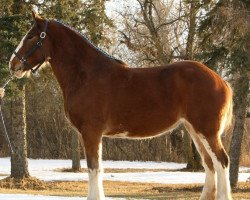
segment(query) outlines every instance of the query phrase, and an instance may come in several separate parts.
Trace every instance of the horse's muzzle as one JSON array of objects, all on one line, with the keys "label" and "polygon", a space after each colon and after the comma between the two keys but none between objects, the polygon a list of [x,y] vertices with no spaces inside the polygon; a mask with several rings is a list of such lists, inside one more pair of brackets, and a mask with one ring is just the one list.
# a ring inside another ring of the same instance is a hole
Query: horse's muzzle
[{"label": "horse's muzzle", "polygon": [[9,65],[10,71],[10,73],[17,77],[17,78],[21,78],[25,75],[26,71],[24,71],[24,65],[20,62],[14,62],[10,61]]}]

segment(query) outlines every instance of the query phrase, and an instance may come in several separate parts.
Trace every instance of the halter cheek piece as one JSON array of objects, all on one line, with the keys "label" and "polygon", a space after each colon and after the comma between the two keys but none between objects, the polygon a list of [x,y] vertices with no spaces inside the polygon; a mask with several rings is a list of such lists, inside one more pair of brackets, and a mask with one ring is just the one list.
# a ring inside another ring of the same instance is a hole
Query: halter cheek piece
[{"label": "halter cheek piece", "polygon": [[[46,19],[44,31],[40,33],[39,39],[37,43],[23,56],[22,56],[15,51],[14,52],[15,55],[24,66],[34,74],[36,73],[36,72],[39,68],[44,62],[46,60],[44,52],[42,47],[44,40],[45,39],[48,25],[48,21]],[[34,70],[31,64],[27,61],[27,58],[31,56],[37,49],[40,49],[42,54],[41,53],[41,58],[40,62],[36,68]]]}]

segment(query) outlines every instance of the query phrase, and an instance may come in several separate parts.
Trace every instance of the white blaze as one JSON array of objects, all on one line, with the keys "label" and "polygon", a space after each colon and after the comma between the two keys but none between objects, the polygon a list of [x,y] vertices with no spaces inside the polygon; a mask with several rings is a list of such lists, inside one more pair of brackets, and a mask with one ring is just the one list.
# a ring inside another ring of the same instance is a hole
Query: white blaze
[{"label": "white blaze", "polygon": [[[23,45],[24,40],[27,34],[22,38],[22,39],[19,44],[15,50],[15,52],[18,52]],[[11,67],[11,63],[13,60],[15,56],[15,54],[13,53],[10,59],[9,64],[9,69]]]}]

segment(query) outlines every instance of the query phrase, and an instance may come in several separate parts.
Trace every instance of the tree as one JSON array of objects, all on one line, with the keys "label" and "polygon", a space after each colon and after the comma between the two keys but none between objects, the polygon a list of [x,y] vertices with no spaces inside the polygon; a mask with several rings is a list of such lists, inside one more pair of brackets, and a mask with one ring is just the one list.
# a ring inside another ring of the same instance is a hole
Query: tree
[{"label": "tree", "polygon": [[239,34],[237,39],[239,43],[234,50],[233,55],[235,59],[234,65],[238,65],[238,69],[236,73],[240,75],[236,80],[234,88],[235,89],[234,100],[235,105],[234,107],[235,121],[235,125],[233,131],[233,135],[231,140],[230,149],[230,157],[231,161],[230,166],[230,183],[232,187],[236,187],[238,180],[239,164],[241,152],[241,147],[244,130],[244,126],[246,119],[247,113],[247,109],[249,105],[249,93],[250,83],[249,85],[250,77],[250,43],[249,45],[250,37],[250,4],[243,0],[241,1],[237,1],[233,0],[233,5],[234,15],[238,16],[238,13],[243,13],[236,19],[238,23],[234,29],[243,29],[237,33]]},{"label": "tree", "polygon": [[26,118],[25,97],[25,87],[24,85],[20,85],[20,94],[12,98],[11,102],[12,106],[11,112],[11,128],[12,126],[11,134],[12,132],[11,140],[13,147],[13,152],[14,152],[11,156],[11,177],[19,179],[21,179],[25,177],[29,177],[27,158],[27,146],[26,133],[27,135],[26,128]]},{"label": "tree", "polygon": [[246,74],[242,74],[236,81],[234,87],[234,107],[235,123],[233,131],[233,133],[230,146],[230,181],[232,187],[236,187],[238,180],[239,167],[241,151],[241,147],[243,136],[244,131],[244,127],[246,119],[247,109],[249,100],[248,99],[248,93],[250,85],[249,84],[249,78]]},{"label": "tree", "polygon": [[[198,1],[194,1],[190,0],[192,1],[186,1],[184,4],[185,10],[186,14],[187,33],[186,45],[185,50],[185,54],[183,57],[188,60],[194,60],[194,56],[196,55],[197,48],[194,47],[197,43],[197,35],[198,23],[197,16],[199,12],[200,6]],[[187,131],[185,129],[184,132],[184,143],[185,153],[187,161],[187,169],[196,170],[200,170],[202,169],[201,160],[200,156],[196,148]]]},{"label": "tree", "polygon": [[81,154],[79,141],[79,137],[81,137],[77,132],[73,132],[72,135],[71,145],[72,151],[72,167],[73,171],[80,171],[81,169],[80,158],[81,160]]},{"label": "tree", "polygon": [[[19,179],[29,176],[28,170],[27,155],[26,127],[25,96],[25,85],[24,87],[25,80],[18,81],[12,86],[11,109],[11,142],[13,146],[13,153],[11,156],[11,177]],[[8,64],[7,64],[11,54],[25,32],[26,28],[25,23],[27,24],[27,18],[25,14],[29,8],[24,5],[23,1],[16,0],[12,1],[1,3],[1,16],[0,20],[1,26],[1,44],[0,48],[1,60],[1,64],[3,71],[8,69]],[[7,72],[3,73],[6,74]]]},{"label": "tree", "polygon": [[108,50],[108,46],[112,43],[111,42],[108,36],[109,31],[114,25],[112,20],[107,17],[105,10],[105,5],[106,1],[104,0],[85,0],[84,3],[83,8],[84,8],[82,13],[81,14],[82,19],[78,25],[80,29],[85,30],[86,30],[86,34],[95,45],[103,47]]},{"label": "tree", "polygon": [[165,5],[162,1],[146,0],[136,0],[137,4],[137,8],[135,13],[128,10],[120,14],[123,18],[122,22],[125,26],[120,32],[122,37],[121,42],[126,45],[131,52],[136,53],[135,60],[135,64],[141,66],[154,64],[165,64],[169,63],[173,59],[172,54],[173,48],[173,40],[171,36],[172,33],[169,28],[170,24],[174,26],[177,19],[172,17],[169,11],[171,5]]},{"label": "tree", "polygon": [[247,99],[249,91],[249,75],[250,69],[249,46],[250,18],[249,11],[250,11],[248,2],[243,0],[236,0],[232,1],[226,0],[221,0],[214,4],[203,4],[204,8],[207,10],[205,18],[201,24],[200,31],[201,29],[202,46],[205,51],[202,55],[207,64],[215,66],[214,70],[230,76],[231,82],[233,83],[234,93],[234,107],[235,125],[233,130],[229,154],[231,162],[230,165],[230,179],[232,188],[236,186],[238,179],[239,161],[241,149],[241,145],[244,131],[244,125],[247,112],[246,111],[249,100]]}]

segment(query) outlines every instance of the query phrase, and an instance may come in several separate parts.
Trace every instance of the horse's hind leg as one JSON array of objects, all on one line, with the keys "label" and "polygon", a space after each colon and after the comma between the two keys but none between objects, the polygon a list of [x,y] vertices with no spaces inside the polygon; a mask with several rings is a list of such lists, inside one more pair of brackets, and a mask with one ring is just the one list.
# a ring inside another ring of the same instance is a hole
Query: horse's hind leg
[{"label": "horse's hind leg", "polygon": [[213,137],[205,138],[207,137],[202,137],[202,142],[206,148],[207,151],[211,157],[216,171],[217,173],[217,198],[215,199],[222,200],[230,200],[232,199],[231,195],[231,191],[229,179],[229,159],[227,154],[221,142],[221,140],[219,134],[218,134]]},{"label": "horse's hind leg", "polygon": [[88,195],[87,200],[103,200],[105,199],[103,187],[102,176],[102,168],[101,164],[102,154],[102,145],[101,138],[92,133],[91,136],[93,137],[86,137],[88,136],[83,137],[83,141],[85,150],[85,156],[87,161],[88,173],[89,177],[88,188]]},{"label": "horse's hind leg", "polygon": [[192,125],[187,122],[184,123],[184,124],[190,135],[202,159],[202,164],[205,170],[206,175],[205,182],[202,193],[200,199],[201,200],[214,200],[216,195],[216,185],[215,172],[212,160],[206,149],[202,143],[197,132],[196,132],[192,126]]}]

